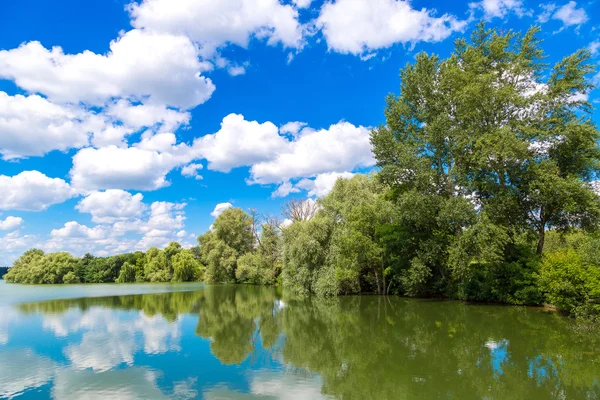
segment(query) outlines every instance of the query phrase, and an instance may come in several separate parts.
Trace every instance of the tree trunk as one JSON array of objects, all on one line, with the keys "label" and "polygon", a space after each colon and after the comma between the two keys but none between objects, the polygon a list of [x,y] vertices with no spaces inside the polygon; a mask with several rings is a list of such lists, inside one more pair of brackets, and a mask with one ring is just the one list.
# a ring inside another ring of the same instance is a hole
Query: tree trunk
[{"label": "tree trunk", "polygon": [[376,266],[375,268],[373,268],[376,279],[377,287],[377,293],[379,294],[381,293],[380,286],[379,278]]},{"label": "tree trunk", "polygon": [[383,261],[382,259],[381,265],[382,273],[382,277],[383,283],[381,291],[379,294],[382,295],[386,293],[384,293],[386,286],[385,272],[384,267]]},{"label": "tree trunk", "polygon": [[538,233],[539,236],[537,248],[537,254],[540,255],[542,254],[545,240],[545,228],[547,221],[546,221],[543,208],[540,211],[540,227]]},{"label": "tree trunk", "polygon": [[545,229],[546,228],[542,227],[539,232],[539,236],[537,248],[537,254],[540,255],[542,254],[545,240]]}]

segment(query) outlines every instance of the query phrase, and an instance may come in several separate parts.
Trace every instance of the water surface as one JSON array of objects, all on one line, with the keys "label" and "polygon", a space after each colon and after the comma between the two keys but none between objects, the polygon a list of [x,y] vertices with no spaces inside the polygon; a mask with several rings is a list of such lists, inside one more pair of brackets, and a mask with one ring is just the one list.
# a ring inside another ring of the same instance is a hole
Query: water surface
[{"label": "water surface", "polygon": [[474,305],[453,302],[360,296],[325,300],[293,298],[274,288],[243,286],[163,285],[114,285],[26,286],[0,284],[0,398],[37,399],[193,399],[553,399],[600,399],[600,336],[563,317],[537,309]]}]

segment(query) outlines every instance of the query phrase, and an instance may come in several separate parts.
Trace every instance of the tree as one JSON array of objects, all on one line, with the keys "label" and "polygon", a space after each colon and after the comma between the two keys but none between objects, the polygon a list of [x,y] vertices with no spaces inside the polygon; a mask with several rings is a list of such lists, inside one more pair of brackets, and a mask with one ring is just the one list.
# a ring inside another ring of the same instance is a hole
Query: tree
[{"label": "tree", "polygon": [[318,204],[312,199],[292,199],[285,202],[282,206],[282,213],[285,217],[293,222],[300,221],[309,220],[315,215],[318,210]]},{"label": "tree", "polygon": [[[600,137],[589,116],[590,105],[579,98],[589,90],[589,52],[581,51],[562,60],[550,71],[542,61],[544,57],[535,27],[523,35],[512,32],[501,34],[480,24],[469,40],[457,39],[454,53],[447,59],[421,53],[401,71],[401,91],[399,96],[389,95],[385,112],[386,124],[372,131],[371,141],[382,181],[390,186],[400,212],[398,227],[407,238],[401,247],[411,264],[402,282],[412,281],[412,274],[426,284],[425,290],[452,294],[474,277],[475,268],[491,268],[492,273],[519,265],[524,275],[531,276],[535,269],[533,263],[522,262],[521,237],[530,234],[538,237],[535,249],[539,256],[543,250],[545,234],[548,228],[567,229],[575,227],[596,229],[600,209],[597,196],[586,182],[597,173],[600,156],[597,143]],[[485,236],[492,232],[503,232],[494,236],[493,252],[480,252],[487,247]]]},{"label": "tree", "polygon": [[119,276],[116,281],[118,283],[128,283],[135,282],[136,280],[136,266],[129,263],[130,262],[126,262],[122,265]]},{"label": "tree", "polygon": [[172,282],[189,282],[201,280],[203,279],[204,267],[195,259],[190,251],[186,250],[182,250],[174,256],[172,260],[173,270]]},{"label": "tree", "polygon": [[147,251],[146,255],[145,276],[147,281],[152,282],[167,282],[171,280],[172,276],[169,270],[168,261],[165,251],[159,249],[154,246]]},{"label": "tree", "polygon": [[239,208],[231,208],[226,210],[217,217],[212,227],[212,231],[206,233],[198,238],[200,249],[202,263],[206,266],[205,278],[208,283],[219,283],[235,281],[236,277],[237,261],[240,256],[253,250],[255,243],[255,237],[253,231],[253,220],[249,215]]}]

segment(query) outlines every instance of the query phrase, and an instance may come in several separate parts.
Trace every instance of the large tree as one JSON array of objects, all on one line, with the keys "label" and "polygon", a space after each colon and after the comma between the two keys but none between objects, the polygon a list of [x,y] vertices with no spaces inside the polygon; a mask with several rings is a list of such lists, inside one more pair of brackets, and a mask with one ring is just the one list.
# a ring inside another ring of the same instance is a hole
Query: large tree
[{"label": "large tree", "polygon": [[[589,115],[591,107],[585,97],[591,86],[588,79],[591,71],[588,51],[579,51],[550,68],[544,63],[537,27],[522,35],[511,31],[502,34],[481,24],[469,40],[457,39],[454,53],[446,59],[422,53],[401,71],[401,91],[399,96],[390,95],[387,100],[386,124],[372,131],[372,143],[381,179],[392,187],[399,204],[414,204],[431,217],[423,229],[412,229],[413,238],[420,238],[421,251],[431,245],[442,245],[440,256],[446,257],[461,235],[485,215],[485,223],[495,225],[509,236],[507,241],[503,235],[498,236],[504,247],[514,245],[515,235],[523,231],[538,235],[537,252],[542,254],[545,231],[550,228],[566,229],[572,227],[595,228],[600,214],[598,199],[587,183],[597,174],[600,155],[597,142],[600,136]],[[435,262],[421,259],[430,269]]]}]

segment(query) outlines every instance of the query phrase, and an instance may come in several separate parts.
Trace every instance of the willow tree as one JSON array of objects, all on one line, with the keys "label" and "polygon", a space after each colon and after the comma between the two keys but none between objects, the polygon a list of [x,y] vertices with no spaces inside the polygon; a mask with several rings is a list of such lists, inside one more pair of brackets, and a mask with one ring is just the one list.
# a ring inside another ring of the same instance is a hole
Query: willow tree
[{"label": "willow tree", "polygon": [[239,208],[231,208],[226,210],[216,218],[211,230],[202,235],[198,239],[200,250],[202,263],[206,266],[205,280],[210,283],[222,283],[235,281],[236,277],[237,261],[239,257],[249,252],[254,248],[255,240],[253,229],[253,219],[245,212]]}]

